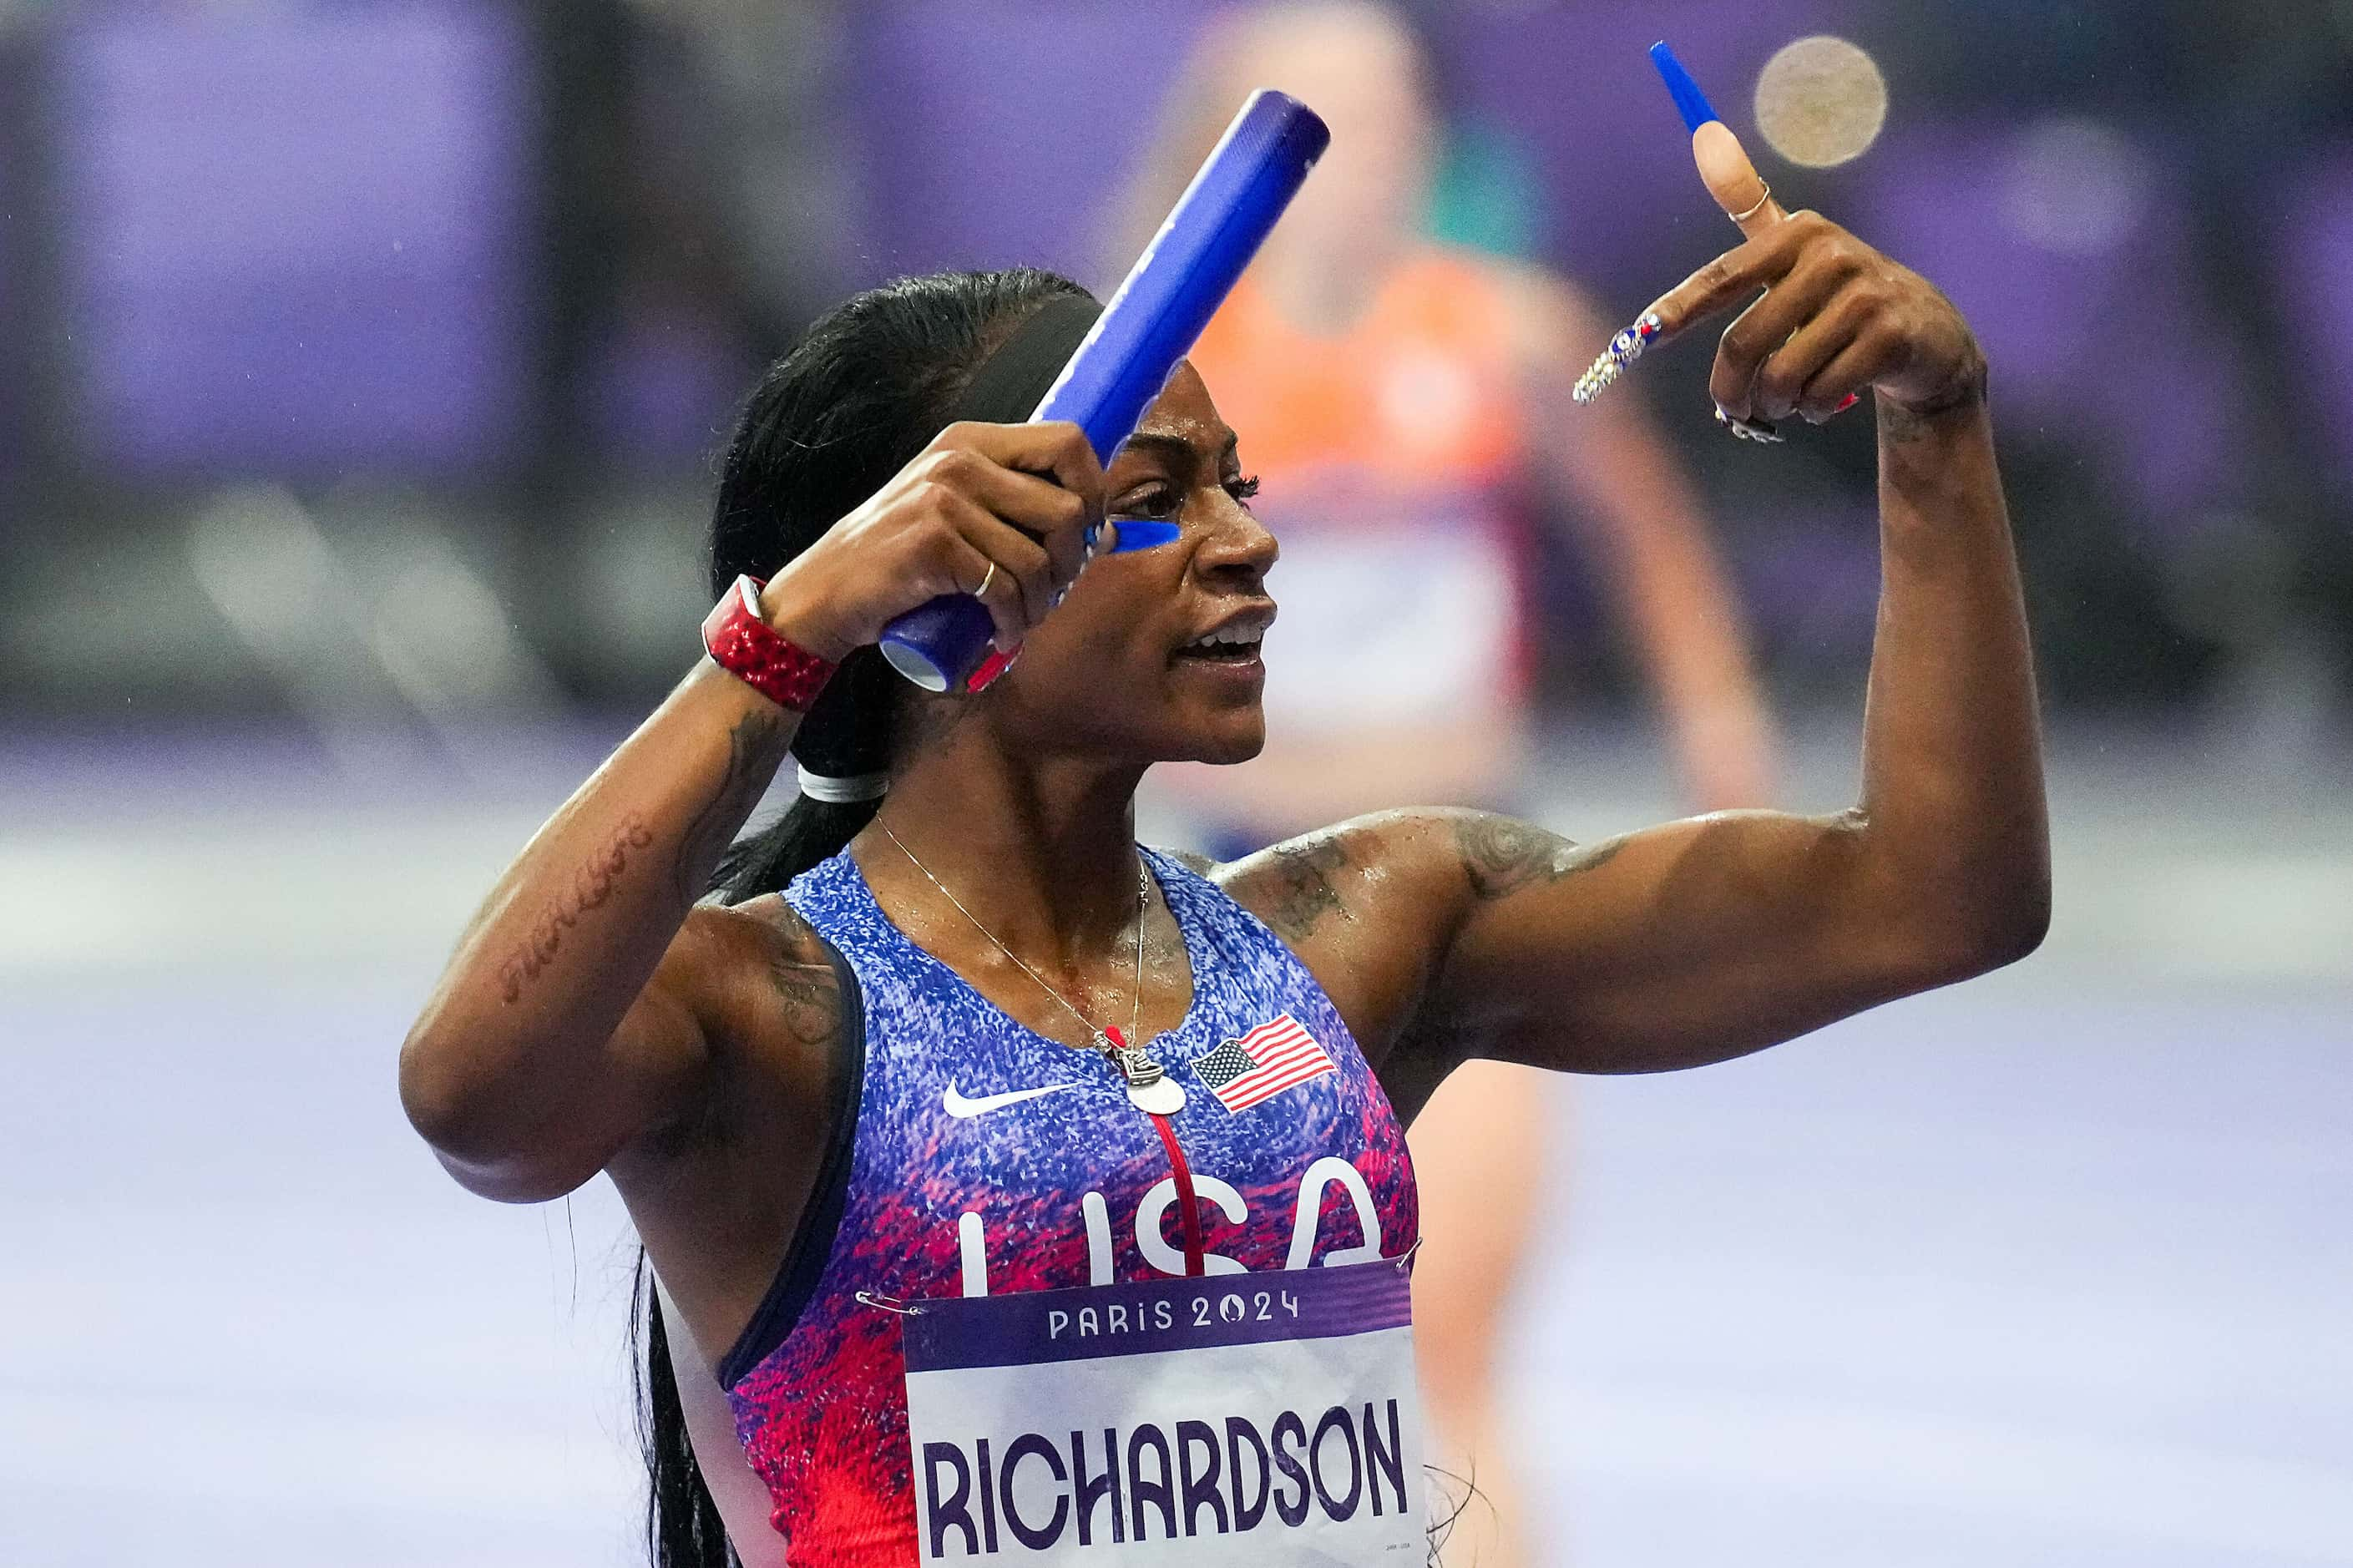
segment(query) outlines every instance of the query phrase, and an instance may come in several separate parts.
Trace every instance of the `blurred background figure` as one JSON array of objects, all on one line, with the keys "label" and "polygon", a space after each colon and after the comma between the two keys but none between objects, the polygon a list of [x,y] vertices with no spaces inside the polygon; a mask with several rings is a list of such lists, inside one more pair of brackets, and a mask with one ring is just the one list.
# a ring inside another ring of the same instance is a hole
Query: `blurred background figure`
[{"label": "blurred background figure", "polygon": [[[1267,488],[1260,510],[1282,538],[1286,656],[1269,678],[1270,748],[1244,768],[1187,770],[1176,784],[1244,837],[1263,839],[1394,803],[1494,802],[1520,790],[1532,723],[1542,602],[1537,535],[1553,527],[1585,575],[1603,584],[1664,717],[1687,790],[1704,810],[1759,803],[1769,787],[1771,738],[1738,607],[1687,479],[1639,410],[1572,409],[1567,388],[1613,326],[1559,277],[1432,232],[1471,224],[1445,205],[1479,175],[1466,162],[1444,168],[1451,138],[1427,92],[1431,62],[1398,11],[1352,0],[1314,0],[1232,12],[1203,37],[1172,90],[1117,256],[1133,258],[1253,86],[1278,85],[1316,106],[1335,129],[1333,147],[1194,354]],[[1481,238],[1510,240],[1500,217]]]},{"label": "blurred background figure", "polygon": [[[1664,715],[1688,793],[1698,810],[1764,804],[1772,743],[1741,616],[1687,479],[1635,400],[1577,410],[1567,394],[1590,351],[1615,328],[1558,277],[1432,233],[1478,174],[1461,160],[1446,174],[1450,138],[1430,93],[1430,59],[1400,12],[1360,0],[1306,0],[1230,11],[1202,35],[1170,92],[1106,289],[1140,250],[1250,89],[1278,86],[1316,108],[1334,130],[1332,149],[1192,354],[1265,489],[1254,505],[1281,542],[1282,632],[1268,661],[1268,748],[1240,768],[1165,768],[1155,777],[1219,859],[1369,810],[1414,803],[1525,808],[1545,616],[1538,538],[1553,530],[1577,574],[1600,582]],[[1519,1489],[1495,1403],[1496,1352],[1530,1231],[1570,1180],[1566,1099],[1541,1073],[1477,1061],[1454,1073],[1411,1130],[1426,1235],[1414,1282],[1424,1387],[1449,1468],[1478,1489],[1446,1550],[1449,1562],[1517,1565]]]},{"label": "blurred background figure", "polygon": [[[2052,938],[2029,964],[1711,1073],[1577,1086],[1574,1178],[1544,1196],[1493,1352],[1532,1565],[1737,1562],[1754,1568],[2353,1568],[2353,11],[2342,5],[2126,0],[1455,0],[1403,6],[1419,59],[1377,26],[1334,41],[1358,68],[1291,84],[1351,126],[1254,285],[1270,342],[1205,346],[1274,363],[1211,377],[1285,535],[1273,676],[1323,657],[1303,584],[1319,541],[1436,540],[1480,629],[1431,678],[1503,671],[1431,765],[1427,791],[1520,790],[1526,813],[1585,839],[1760,789],[1798,806],[1851,800],[1854,694],[1873,633],[1872,421],[1862,410],[1767,450],[1725,440],[1707,416],[1700,343],[1662,349],[1599,409],[1556,415],[1508,351],[1555,341],[1566,372],[1733,234],[1691,185],[1688,144],[1641,52],[1671,37],[1790,206],[1817,205],[1945,287],[1986,342],[2049,715],[2058,901]],[[479,1205],[430,1166],[392,1094],[394,1050],[483,880],[695,657],[712,447],[754,371],[821,305],[896,273],[1029,261],[1096,280],[1157,171],[1261,78],[1231,52],[1250,17],[1190,0],[0,0],[0,1316],[20,1352],[0,1386],[0,1562],[534,1568],[642,1563],[621,1327],[634,1247],[602,1187],[544,1211]],[[1440,274],[1445,352],[1404,375],[1410,421],[1347,507],[1303,459],[1329,427],[1271,402],[1319,363],[1398,342],[1375,281]],[[1704,619],[1675,551],[1710,535],[1777,722],[1772,747],[1699,741],[1712,659],[1670,668],[1671,626]],[[1850,39],[1884,78],[1884,126],[1830,161],[1758,111],[1768,61],[1813,34]],[[1319,202],[1370,210],[1337,292],[1313,287]],[[1194,793],[1144,826],[1171,846],[1240,810]],[[1341,690],[1404,651],[1345,626]],[[121,1508],[124,1434],[169,1448]],[[1451,500],[1418,514],[1388,494],[1407,464]],[[1645,521],[1605,492],[1672,499],[1679,470],[1694,499]],[[1594,303],[1580,321],[1536,270],[1574,278]]]}]

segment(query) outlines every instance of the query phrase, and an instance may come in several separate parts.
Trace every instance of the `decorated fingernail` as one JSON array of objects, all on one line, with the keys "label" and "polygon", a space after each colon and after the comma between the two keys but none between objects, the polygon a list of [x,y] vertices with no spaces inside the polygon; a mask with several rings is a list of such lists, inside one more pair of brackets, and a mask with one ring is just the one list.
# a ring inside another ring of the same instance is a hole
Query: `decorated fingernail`
[{"label": "decorated fingernail", "polygon": [[1664,40],[1653,44],[1649,53],[1688,130],[1694,132],[1703,125],[1719,119],[1704,93]]},{"label": "decorated fingernail", "polygon": [[1781,444],[1786,438],[1777,433],[1775,426],[1768,422],[1746,420],[1731,416],[1720,405],[1715,409],[1717,422],[1738,438],[1767,444]]},{"label": "decorated fingernail", "polygon": [[1656,311],[1647,311],[1633,325],[1620,331],[1572,387],[1572,400],[1578,405],[1588,404],[1625,373],[1662,332],[1662,322]]}]

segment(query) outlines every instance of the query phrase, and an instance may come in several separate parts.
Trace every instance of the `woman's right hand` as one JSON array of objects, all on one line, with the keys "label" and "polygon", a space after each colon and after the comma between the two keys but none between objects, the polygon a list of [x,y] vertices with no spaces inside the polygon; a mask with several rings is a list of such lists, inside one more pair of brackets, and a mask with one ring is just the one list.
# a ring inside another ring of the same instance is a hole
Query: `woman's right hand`
[{"label": "woman's right hand", "polygon": [[834,524],[815,544],[784,566],[760,596],[770,626],[799,647],[834,662],[875,641],[896,616],[944,595],[976,595],[990,613],[997,647],[1009,650],[1052,608],[1088,559],[1087,529],[1103,521],[1105,476],[1081,428],[1068,422],[994,425],[965,422],[950,426],[869,500]]}]

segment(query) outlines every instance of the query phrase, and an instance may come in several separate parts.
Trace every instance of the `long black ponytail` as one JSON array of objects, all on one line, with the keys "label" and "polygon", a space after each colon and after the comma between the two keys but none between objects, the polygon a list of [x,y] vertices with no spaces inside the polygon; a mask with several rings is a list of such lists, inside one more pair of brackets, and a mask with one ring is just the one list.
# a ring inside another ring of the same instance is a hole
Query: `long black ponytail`
[{"label": "long black ponytail", "polygon": [[[1020,268],[906,279],[852,298],[815,322],[794,349],[770,368],[745,403],[723,461],[710,537],[710,579],[714,598],[744,573],[767,579],[887,482],[944,426],[976,367],[1036,310],[1056,298],[1085,294],[1076,283],[1041,269]],[[695,1461],[670,1362],[661,1310],[641,1252],[630,1317],[643,1362],[632,1364],[639,1436],[650,1479],[646,1541],[654,1568],[732,1568],[736,1562],[714,1500]],[[792,752],[811,773],[839,778],[889,771],[903,685],[872,647],[849,658],[797,731]],[[879,801],[836,804],[800,797],[775,822],[737,840],[713,874],[712,891],[730,905],[772,892],[841,849],[874,816]]]}]

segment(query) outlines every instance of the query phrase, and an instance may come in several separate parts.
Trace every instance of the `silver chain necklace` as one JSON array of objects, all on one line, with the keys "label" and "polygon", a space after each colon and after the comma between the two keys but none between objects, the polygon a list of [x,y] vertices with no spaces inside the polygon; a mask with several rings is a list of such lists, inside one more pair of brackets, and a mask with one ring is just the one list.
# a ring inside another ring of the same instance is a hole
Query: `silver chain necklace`
[{"label": "silver chain necklace", "polygon": [[908,860],[984,938],[1060,1006],[1076,1017],[1091,1037],[1092,1047],[1121,1071],[1131,1101],[1151,1114],[1171,1115],[1184,1107],[1183,1088],[1166,1078],[1164,1067],[1135,1041],[1140,1011],[1145,922],[1149,902],[1149,874],[1139,857],[1134,970],[1130,1024],[1124,1038],[1113,1029],[1098,1028],[1087,1016],[990,931],[878,816],[874,823]]}]

